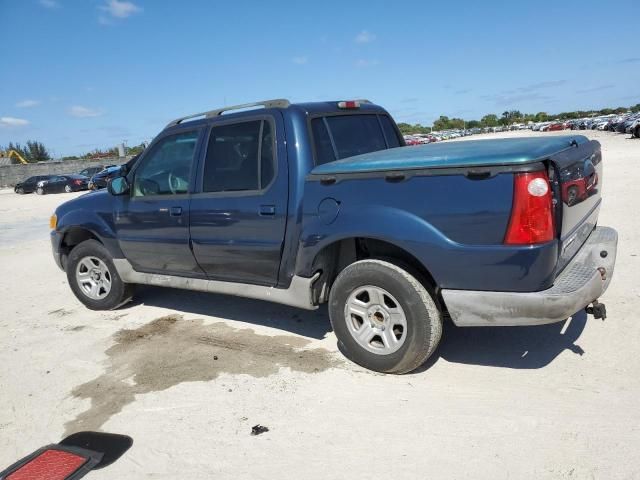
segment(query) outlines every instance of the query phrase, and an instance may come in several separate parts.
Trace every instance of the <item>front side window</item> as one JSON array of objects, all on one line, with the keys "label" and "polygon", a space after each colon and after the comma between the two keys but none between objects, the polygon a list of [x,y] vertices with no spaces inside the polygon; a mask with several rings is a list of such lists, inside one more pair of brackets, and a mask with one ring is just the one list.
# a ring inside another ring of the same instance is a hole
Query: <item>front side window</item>
[{"label": "front side window", "polygon": [[166,137],[156,144],[151,152],[144,158],[142,163],[135,173],[133,184],[133,196],[137,197],[153,195],[173,195],[187,193],[189,189],[190,175],[198,137],[198,131],[191,131]]},{"label": "front side window", "polygon": [[245,122],[216,126],[212,127],[209,139],[203,175],[203,192],[257,191],[267,187],[275,176],[273,131],[270,122],[265,120],[254,120]]}]

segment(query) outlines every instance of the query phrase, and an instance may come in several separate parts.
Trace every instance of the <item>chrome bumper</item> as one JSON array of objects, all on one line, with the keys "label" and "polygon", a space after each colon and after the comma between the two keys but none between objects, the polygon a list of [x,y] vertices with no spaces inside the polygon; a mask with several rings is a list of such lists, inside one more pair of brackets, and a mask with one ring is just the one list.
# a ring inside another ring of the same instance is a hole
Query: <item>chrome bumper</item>
[{"label": "chrome bumper", "polygon": [[451,290],[442,290],[443,298],[453,322],[458,326],[513,326],[538,325],[562,321],[587,306],[605,292],[613,275],[617,248],[617,233],[614,229],[606,227],[596,227],[584,244],[557,278],[551,288],[537,292],[506,292]]}]

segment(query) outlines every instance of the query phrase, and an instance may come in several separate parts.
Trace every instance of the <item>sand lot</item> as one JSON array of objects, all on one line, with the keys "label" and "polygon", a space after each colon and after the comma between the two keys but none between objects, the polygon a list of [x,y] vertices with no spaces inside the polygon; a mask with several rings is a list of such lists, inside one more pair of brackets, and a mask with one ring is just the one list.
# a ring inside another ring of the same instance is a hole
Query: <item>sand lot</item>
[{"label": "sand lot", "polygon": [[[467,329],[446,325],[442,344],[428,367],[406,376],[377,375],[351,364],[340,355],[324,309],[311,313],[263,302],[159,288],[141,288],[135,302],[113,312],[90,312],[75,299],[49,251],[48,217],[57,205],[76,195],[19,196],[10,191],[0,192],[0,469],[42,445],[60,440],[66,433],[88,428],[131,435],[135,445],[119,462],[86,478],[285,479],[507,478],[640,479],[640,357],[637,346],[640,335],[640,218],[637,212],[640,189],[640,140],[605,132],[585,132],[602,143],[605,168],[600,224],[615,227],[619,233],[617,266],[612,284],[604,297],[609,316],[605,322],[580,314],[565,323],[536,327]],[[515,132],[481,136],[553,135],[562,133]],[[267,425],[268,433],[250,436],[252,425]]]}]

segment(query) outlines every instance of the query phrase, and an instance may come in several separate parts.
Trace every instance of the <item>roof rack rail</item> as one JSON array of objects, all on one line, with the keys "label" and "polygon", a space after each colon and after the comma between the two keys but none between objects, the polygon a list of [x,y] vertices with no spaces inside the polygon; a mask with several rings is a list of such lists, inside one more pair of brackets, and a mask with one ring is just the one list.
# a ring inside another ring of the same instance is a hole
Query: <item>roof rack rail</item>
[{"label": "roof rack rail", "polygon": [[203,116],[203,117],[208,118],[218,116],[227,111],[243,109],[253,107],[262,106],[265,108],[287,108],[290,104],[289,100],[285,99],[275,99],[271,100],[268,100],[224,107],[208,111],[181,117],[170,122],[165,128],[177,125],[186,120]]}]

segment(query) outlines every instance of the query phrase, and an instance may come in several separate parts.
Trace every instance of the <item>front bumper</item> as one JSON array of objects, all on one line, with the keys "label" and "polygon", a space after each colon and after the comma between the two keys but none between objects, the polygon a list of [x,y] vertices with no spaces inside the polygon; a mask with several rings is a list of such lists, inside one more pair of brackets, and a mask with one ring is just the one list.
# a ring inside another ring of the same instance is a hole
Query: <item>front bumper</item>
[{"label": "front bumper", "polygon": [[[553,286],[548,289],[537,292],[507,292],[452,290],[442,290],[442,295],[450,316],[457,326],[512,326],[539,325],[561,321],[583,309],[605,292],[613,275],[617,248],[617,231],[608,227],[596,227],[584,244],[556,279]],[[599,269],[604,269],[604,277]]]},{"label": "front bumper", "polygon": [[52,247],[52,251],[54,259],[57,265],[61,270],[65,271],[63,260],[63,256],[60,246],[61,248],[62,235],[55,230],[51,230],[50,233],[50,238]]}]

